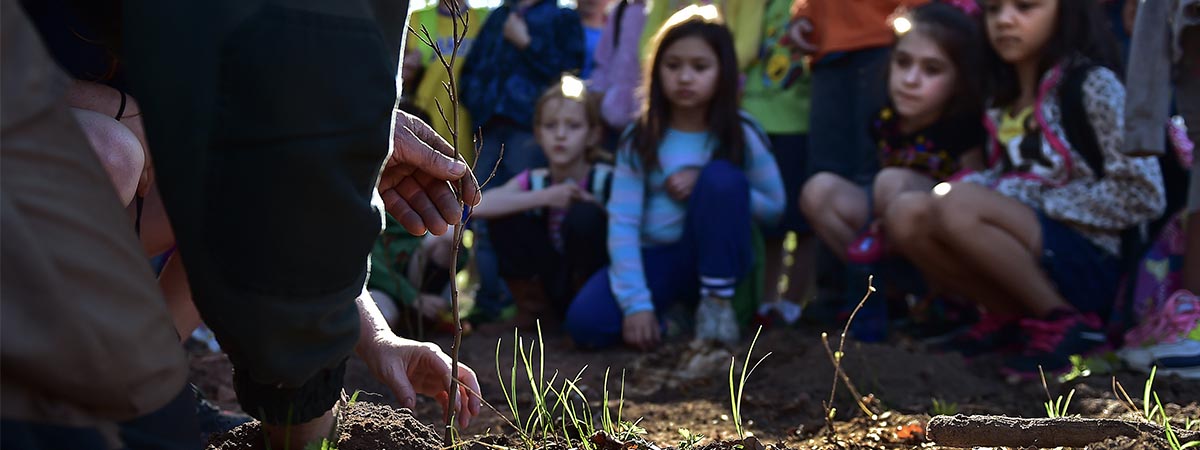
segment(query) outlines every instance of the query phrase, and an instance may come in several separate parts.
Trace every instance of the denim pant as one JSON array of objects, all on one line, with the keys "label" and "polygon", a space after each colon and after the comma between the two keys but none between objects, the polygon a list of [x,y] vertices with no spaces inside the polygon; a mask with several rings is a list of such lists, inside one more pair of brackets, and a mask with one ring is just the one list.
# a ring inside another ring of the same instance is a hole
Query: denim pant
[{"label": "denim pant", "polygon": [[[688,202],[687,217],[681,239],[674,243],[641,248],[643,268],[658,318],[676,302],[696,303],[700,289],[699,276],[718,278],[742,278],[749,272],[754,258],[751,237],[752,219],[749,204],[749,184],[743,170],[725,160],[714,160],[704,167]],[[621,343],[623,314],[612,292],[608,267],[591,276],[567,311],[566,328],[578,346],[588,348],[603,348]]]},{"label": "denim pant", "polygon": [[235,388],[243,410],[268,424],[302,423],[323,415],[341,396],[345,360],[352,353],[360,335],[356,300],[366,281],[369,252],[380,231],[380,212],[372,201],[381,168],[392,142],[392,120],[396,97],[397,50],[404,35],[405,2],[274,0],[222,0],[199,5],[140,0],[122,3],[126,17],[156,17],[152,20],[125,21],[121,33],[132,43],[121,56],[134,94],[141,103],[160,190],[182,255],[187,255],[187,271],[197,309],[233,362]]},{"label": "denim pant", "polygon": [[827,56],[812,68],[812,89],[807,168],[808,175],[823,172],[832,172],[860,185],[870,183],[879,169],[876,144],[868,134],[868,125],[871,117],[878,113],[886,101],[886,81],[884,75],[890,50],[881,48],[856,51]]}]

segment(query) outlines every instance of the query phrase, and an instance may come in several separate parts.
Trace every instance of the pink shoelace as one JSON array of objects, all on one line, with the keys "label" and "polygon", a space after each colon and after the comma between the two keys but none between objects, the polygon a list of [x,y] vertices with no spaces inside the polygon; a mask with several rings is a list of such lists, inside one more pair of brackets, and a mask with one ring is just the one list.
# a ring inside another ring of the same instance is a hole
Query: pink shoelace
[{"label": "pink shoelace", "polygon": [[1146,313],[1141,323],[1126,333],[1125,338],[1127,345],[1144,345],[1158,343],[1169,343],[1176,342],[1195,328],[1200,322],[1200,298],[1186,290],[1180,289],[1172,294],[1167,300],[1156,308]]}]

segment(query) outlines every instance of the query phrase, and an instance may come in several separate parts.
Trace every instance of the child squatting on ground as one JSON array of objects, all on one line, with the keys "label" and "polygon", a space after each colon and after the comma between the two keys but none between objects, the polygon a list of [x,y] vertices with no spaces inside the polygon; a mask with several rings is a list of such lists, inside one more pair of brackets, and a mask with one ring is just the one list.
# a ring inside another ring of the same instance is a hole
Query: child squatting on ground
[{"label": "child squatting on ground", "polygon": [[928,193],[935,184],[948,179],[964,167],[980,168],[984,131],[981,124],[983,86],[977,68],[981,65],[983,49],[978,29],[966,14],[947,4],[933,3],[914,9],[908,17],[912,29],[901,36],[893,48],[887,72],[889,103],[869,122],[870,130],[879,147],[879,157],[884,168],[869,186],[860,186],[841,176],[828,172],[817,173],[803,188],[800,203],[818,235],[840,259],[858,263],[873,263],[882,256],[884,231],[880,221],[896,197],[905,192]]},{"label": "child squatting on ground", "polygon": [[[967,167],[982,168],[982,148],[985,132],[981,124],[983,91],[981,67],[984,49],[981,34],[973,19],[956,7],[941,3],[930,3],[915,9],[901,21],[907,28],[897,27],[899,38],[892,49],[886,72],[888,102],[866,124],[878,149],[881,170],[870,184],[864,186],[833,172],[819,172],[805,184],[799,202],[815,232],[839,259],[867,269],[861,272],[880,274],[878,262],[885,254],[883,218],[895,199],[903,193],[929,194],[931,188]],[[856,338],[866,340],[882,340],[886,334],[886,305],[881,294],[869,303],[851,326]],[[859,301],[855,298],[841,307],[847,315]]]},{"label": "child squatting on ground", "polygon": [[923,193],[904,194],[895,199],[884,217],[886,230],[897,250],[918,266],[931,283],[982,306],[985,316],[969,331],[947,344],[968,356],[1005,350],[1004,371],[1024,377],[1037,377],[1040,365],[1048,374],[1070,369],[1069,355],[1094,353],[1105,345],[1102,320],[1111,308],[1116,291],[1121,231],[1160,215],[1165,203],[1158,161],[1121,154],[1124,89],[1115,72],[1119,64],[1113,36],[1105,29],[1096,2],[1057,0],[986,0],[983,5],[994,89],[986,116],[988,169],[933,188],[933,197]]},{"label": "child squatting on ground", "polygon": [[715,7],[692,7],[675,13],[656,37],[648,63],[647,88],[641,117],[622,138],[618,152],[609,211],[608,246],[612,264],[589,280],[567,311],[567,327],[576,343],[585,347],[611,346],[622,341],[645,350],[660,343],[666,311],[676,302],[694,303],[699,296],[696,337],[736,342],[739,332],[730,301],[739,280],[747,274],[753,257],[751,238],[754,222],[769,223],[777,220],[783,210],[784,190],[764,133],[737,109],[738,72],[731,34],[721,21]]},{"label": "child squatting on ground", "polygon": [[534,135],[548,162],[548,166],[523,171],[503,185],[488,192],[488,199],[475,210],[474,217],[489,220],[501,273],[513,294],[518,312],[513,325],[528,328],[537,319],[559,323],[575,293],[584,282],[607,263],[605,244],[607,214],[604,208],[612,183],[612,166],[605,162],[611,159],[609,154],[597,146],[603,131],[598,105],[581,80],[572,76],[565,76],[540,97],[534,111]]}]

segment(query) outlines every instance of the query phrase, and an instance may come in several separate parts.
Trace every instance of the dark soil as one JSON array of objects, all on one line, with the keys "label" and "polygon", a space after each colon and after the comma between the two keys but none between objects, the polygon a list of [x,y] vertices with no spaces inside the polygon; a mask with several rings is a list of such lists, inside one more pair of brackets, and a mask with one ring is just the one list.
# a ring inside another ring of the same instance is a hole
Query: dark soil
[{"label": "dark soil", "polygon": [[[825,411],[835,372],[817,329],[768,329],[758,341],[752,361],[771,353],[748,379],[742,401],[742,420],[745,430],[773,448],[938,448],[924,442],[924,426],[933,412],[933,400],[954,405],[954,412],[965,414],[992,414],[1019,417],[1043,417],[1046,394],[1040,382],[1010,382],[998,374],[998,359],[981,359],[968,364],[958,355],[929,353],[922,344],[896,338],[886,344],[846,343],[843,368],[873,414],[864,412],[841,380],[836,387],[834,434],[825,429]],[[603,394],[605,369],[609,368],[608,390],[614,416],[624,371],[624,404],[622,420],[635,421],[647,432],[641,437],[662,447],[678,446],[681,428],[706,436],[693,450],[732,450],[737,443],[747,450],[755,450],[737,438],[733,422],[728,382],[730,357],[736,354],[739,374],[749,342],[748,337],[737,350],[693,346],[682,340],[670,341],[652,354],[623,349],[593,352],[577,351],[562,334],[545,334],[545,379],[558,370],[557,380],[573,376],[586,366],[578,385],[598,413]],[[486,435],[493,441],[515,433],[496,369],[497,359],[507,387],[509,370],[513,366],[512,335],[478,332],[463,338],[462,360],[477,371],[486,402],[491,403],[461,436]],[[1050,380],[1050,395],[1064,395],[1076,389],[1068,413],[1091,417],[1134,417],[1113,393],[1113,375],[1139,406],[1146,374],[1120,370],[1116,374],[1094,375],[1063,384]],[[230,387],[228,363],[218,356],[194,356],[194,382],[222,407],[237,410]],[[1200,417],[1200,381],[1158,376],[1154,387],[1172,417]],[[373,377],[361,361],[353,358],[348,365],[347,390],[369,392],[358,401],[397,406],[394,396]],[[343,442],[341,449],[374,448],[415,448],[379,444],[374,431],[364,431],[362,437]],[[416,417],[428,424],[441,422],[440,406],[433,400],[421,399],[415,409]],[[404,411],[382,419],[373,430],[418,426]],[[518,409],[527,413],[532,402],[523,367],[518,369]],[[1138,440],[1124,439],[1093,445],[1097,449],[1140,449]],[[451,339],[443,335],[433,340],[448,350]],[[522,335],[526,351],[537,334]],[[473,445],[474,450],[494,450],[493,446]],[[497,338],[503,341],[497,357]]]},{"label": "dark soil", "polygon": [[[338,432],[339,438],[336,448],[340,450],[373,450],[384,449],[407,450],[435,450],[441,448],[441,439],[430,426],[422,423],[413,416],[410,410],[365,402],[355,402],[343,413]],[[209,449],[224,450],[252,450],[265,449],[265,442],[260,426],[256,421],[241,426],[224,435],[214,437],[209,444]]]}]

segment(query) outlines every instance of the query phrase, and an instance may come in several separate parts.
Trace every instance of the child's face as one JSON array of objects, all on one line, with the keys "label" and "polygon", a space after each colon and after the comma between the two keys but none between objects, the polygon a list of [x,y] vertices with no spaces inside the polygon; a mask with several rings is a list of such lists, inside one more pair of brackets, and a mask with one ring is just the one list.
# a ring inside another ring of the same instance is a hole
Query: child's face
[{"label": "child's face", "polygon": [[714,96],[719,79],[718,57],[712,47],[699,37],[689,36],[677,40],[664,51],[659,66],[659,77],[666,96],[672,107],[685,109],[700,108],[706,109]]},{"label": "child's face", "polygon": [[572,164],[583,158],[588,147],[594,143],[598,133],[589,126],[584,105],[580,102],[561,98],[553,98],[546,101],[543,105],[536,131],[536,140],[543,150],[549,162],[553,165],[565,165]]},{"label": "child's face", "polygon": [[1056,26],[1059,0],[985,0],[984,5],[986,26],[990,44],[1004,61],[1013,64],[1036,61],[1053,34]]},{"label": "child's face", "polygon": [[899,116],[910,123],[920,127],[928,126],[939,118],[953,92],[957,77],[956,69],[940,46],[918,27],[903,36],[897,44],[892,54],[889,81],[889,94]]}]

